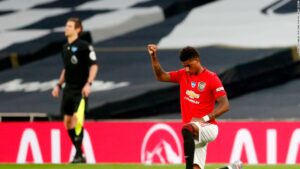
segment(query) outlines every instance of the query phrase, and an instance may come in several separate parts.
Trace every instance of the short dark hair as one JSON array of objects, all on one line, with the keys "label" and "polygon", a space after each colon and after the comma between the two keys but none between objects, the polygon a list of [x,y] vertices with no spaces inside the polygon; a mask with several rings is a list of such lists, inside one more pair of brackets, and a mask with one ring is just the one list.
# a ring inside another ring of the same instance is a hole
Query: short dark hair
[{"label": "short dark hair", "polygon": [[200,60],[200,56],[196,49],[190,46],[187,46],[183,48],[180,52],[180,61],[184,62],[185,61],[190,60],[188,59],[199,58]]},{"label": "short dark hair", "polygon": [[75,23],[75,28],[77,28],[75,29],[80,28],[80,32],[79,33],[80,35],[83,30],[83,27],[82,22],[79,18],[75,17],[72,17],[70,18],[66,21],[71,21]]}]

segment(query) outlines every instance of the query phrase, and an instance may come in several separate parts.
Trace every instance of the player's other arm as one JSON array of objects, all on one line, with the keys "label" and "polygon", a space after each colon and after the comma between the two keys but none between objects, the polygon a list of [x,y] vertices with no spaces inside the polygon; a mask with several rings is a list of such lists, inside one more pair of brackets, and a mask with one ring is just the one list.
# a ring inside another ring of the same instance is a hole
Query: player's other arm
[{"label": "player's other arm", "polygon": [[218,104],[217,105],[212,113],[208,114],[209,119],[215,119],[217,118],[226,112],[229,111],[230,108],[228,99],[226,95],[218,97],[216,101],[217,101]]},{"label": "player's other arm", "polygon": [[169,73],[164,71],[159,62],[157,56],[157,46],[154,44],[149,44],[148,47],[148,52],[150,56],[151,60],[152,67],[156,78],[158,81],[167,82],[171,81],[170,80],[170,76]]},{"label": "player's other arm", "polygon": [[54,97],[58,97],[63,84],[65,80],[65,70],[64,68],[61,72],[59,80],[57,84],[54,88],[52,92],[52,96]]}]

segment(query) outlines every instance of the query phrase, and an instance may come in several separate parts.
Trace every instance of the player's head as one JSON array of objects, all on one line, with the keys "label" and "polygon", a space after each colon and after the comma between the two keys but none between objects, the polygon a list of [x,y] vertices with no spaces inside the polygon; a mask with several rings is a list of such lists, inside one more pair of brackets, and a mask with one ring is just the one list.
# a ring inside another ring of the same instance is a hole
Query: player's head
[{"label": "player's head", "polygon": [[69,18],[66,23],[65,30],[65,36],[70,37],[68,36],[80,35],[80,34],[83,30],[83,28],[81,20],[79,18],[71,17],[73,18]]},{"label": "player's head", "polygon": [[200,60],[200,56],[196,49],[192,47],[188,46],[186,47],[184,47],[180,52],[180,60],[187,73],[192,74],[196,74],[200,72],[201,68]]}]

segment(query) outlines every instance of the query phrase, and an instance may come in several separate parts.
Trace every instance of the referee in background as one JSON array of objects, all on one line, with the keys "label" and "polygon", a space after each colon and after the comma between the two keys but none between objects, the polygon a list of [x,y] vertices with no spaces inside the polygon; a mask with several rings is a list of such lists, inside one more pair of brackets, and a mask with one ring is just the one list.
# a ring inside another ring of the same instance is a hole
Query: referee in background
[{"label": "referee in background", "polygon": [[[61,111],[64,116],[64,124],[68,132],[68,134],[72,142],[76,149],[76,153],[72,162],[73,163],[86,163],[86,159],[83,154],[82,147],[83,135],[84,129],[81,130],[80,134],[75,134],[75,127],[77,120],[75,114],[79,106],[81,99],[84,98],[87,104],[87,99],[90,93],[92,84],[97,74],[98,70],[98,66],[96,62],[96,55],[92,46],[87,42],[79,38],[80,33],[83,31],[82,21],[78,18],[69,18],[66,23],[65,28],[65,35],[67,39],[67,43],[63,47],[62,56],[64,67],[61,72],[59,80],[56,86],[52,92],[53,97],[59,97],[60,91],[62,90],[62,86],[65,82],[65,86],[63,90],[63,96],[61,106]],[[87,109],[85,105],[85,114]]]}]

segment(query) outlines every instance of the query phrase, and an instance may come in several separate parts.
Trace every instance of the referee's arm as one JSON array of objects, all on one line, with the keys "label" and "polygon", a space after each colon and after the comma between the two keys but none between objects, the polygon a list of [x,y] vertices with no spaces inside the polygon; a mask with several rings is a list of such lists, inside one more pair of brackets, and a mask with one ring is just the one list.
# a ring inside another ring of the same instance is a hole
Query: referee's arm
[{"label": "referee's arm", "polygon": [[65,80],[65,69],[63,69],[60,75],[60,76],[59,80],[57,84],[54,88],[52,92],[52,96],[54,97],[58,97],[63,84]]},{"label": "referee's arm", "polygon": [[91,65],[89,73],[89,75],[87,83],[91,84],[95,79],[98,71],[98,65],[96,64],[92,64],[94,65]]},{"label": "referee's arm", "polygon": [[92,82],[95,80],[98,70],[98,65],[96,64],[92,64],[89,71],[89,75],[88,80],[82,90],[82,94],[84,97],[88,97],[90,95]]}]

